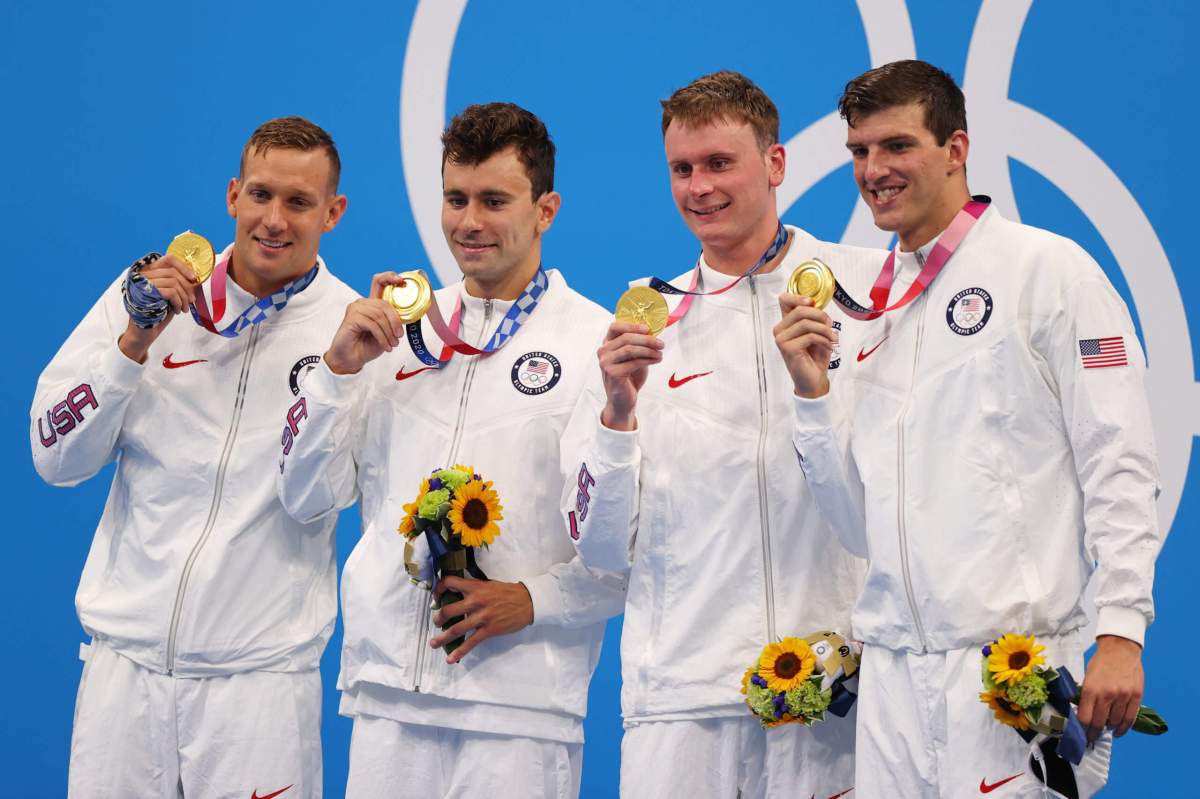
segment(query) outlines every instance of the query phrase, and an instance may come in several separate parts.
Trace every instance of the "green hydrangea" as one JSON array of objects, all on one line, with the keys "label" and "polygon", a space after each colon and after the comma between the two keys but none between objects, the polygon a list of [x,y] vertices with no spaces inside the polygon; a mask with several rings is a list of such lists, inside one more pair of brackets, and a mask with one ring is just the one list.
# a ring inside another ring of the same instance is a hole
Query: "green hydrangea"
[{"label": "green hydrangea", "polygon": [[453,469],[443,469],[435,472],[432,476],[441,480],[446,488],[453,492],[458,490],[461,486],[470,481],[473,476],[462,471]]},{"label": "green hydrangea", "polygon": [[773,702],[774,692],[769,689],[751,683],[747,688],[746,701],[748,706],[756,715],[765,720],[774,720],[775,709]]},{"label": "green hydrangea", "polygon": [[1024,709],[1044,704],[1048,698],[1048,693],[1045,679],[1037,673],[1032,673],[1027,676],[1007,689],[1008,699]]},{"label": "green hydrangea", "polygon": [[832,697],[832,692],[828,690],[821,691],[818,678],[806,680],[798,686],[786,692],[785,698],[789,712],[793,715],[812,720],[821,719],[829,705]]},{"label": "green hydrangea", "polygon": [[446,489],[429,490],[422,498],[418,510],[418,515],[423,518],[436,521],[440,518],[439,513],[440,506],[449,502],[450,495],[450,491]]}]

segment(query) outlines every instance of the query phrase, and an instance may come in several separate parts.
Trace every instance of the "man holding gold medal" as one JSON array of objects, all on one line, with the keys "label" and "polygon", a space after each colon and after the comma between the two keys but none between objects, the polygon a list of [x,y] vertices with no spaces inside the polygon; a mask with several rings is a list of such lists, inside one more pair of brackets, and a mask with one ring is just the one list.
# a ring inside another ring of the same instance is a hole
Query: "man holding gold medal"
[{"label": "man holding gold medal", "polygon": [[[635,286],[623,298],[598,354],[599,371],[582,396],[562,445],[562,467],[567,480],[562,507],[577,550],[589,566],[626,576],[629,583],[622,641],[623,695],[622,796],[726,797],[841,795],[853,789],[853,717],[829,716],[811,729],[792,724],[765,730],[743,702],[743,676],[765,645],[827,629],[849,635],[849,611],[861,585],[862,563],[838,548],[808,495],[790,442],[792,382],[771,349],[771,327],[780,317],[777,299],[792,278],[815,291],[805,261],[819,257],[850,279],[874,267],[882,253],[818,241],[802,230],[779,224],[775,192],[784,178],[786,154],[778,139],[778,112],[769,98],[745,76],[727,71],[701,77],[663,102],[664,143],[673,197],[680,213],[702,246],[699,264],[676,279]],[[835,381],[846,351],[821,365]],[[682,297],[669,308],[663,292]]]},{"label": "man holding gold medal", "polygon": [[[802,297],[784,296],[776,340],[796,387],[795,442],[810,489],[848,550],[870,558],[867,582],[854,611],[854,632],[865,643],[860,680],[857,793],[865,797],[1090,796],[1107,780],[1111,728],[1119,735],[1130,729],[1142,695],[1141,643],[1154,612],[1151,592],[1155,559],[1163,541],[1155,511],[1158,476],[1144,384],[1144,360],[1127,310],[1099,267],[1076,243],[1005,219],[984,197],[972,198],[966,184],[967,140],[964,96],[947,73],[921,61],[888,63],[849,82],[840,102],[856,181],[880,228],[898,233],[898,248],[884,263],[867,308],[840,294],[861,321],[863,347],[840,382],[831,386],[822,367],[835,337],[830,318]],[[1036,666],[1066,667],[1083,679],[1077,719],[1091,744],[1075,766],[1051,756],[1057,741],[1031,737],[1029,742],[998,723],[1025,724],[1010,705],[980,702],[981,669],[996,673],[996,641],[1004,633],[1034,636],[1043,653],[1028,645],[1001,658],[1014,679]],[[1095,589],[1096,649],[1084,675],[1084,590],[1090,579]]]},{"label": "man holding gold medal", "polygon": [[[285,441],[280,493],[286,508],[300,520],[325,518],[361,499],[364,532],[345,566],[342,594],[345,632],[341,675],[341,712],[354,718],[346,796],[353,798],[408,795],[572,798],[578,795],[588,681],[598,656],[606,618],[621,612],[623,581],[591,574],[575,556],[557,511],[557,445],[609,316],[569,287],[560,272],[542,267],[542,238],[552,225],[561,201],[553,187],[555,147],[538,117],[508,102],[467,107],[443,132],[443,232],[465,280],[432,293],[422,273],[376,274],[369,298],[353,303],[288,417],[293,437]],[[465,598],[432,612],[426,537],[407,542],[399,531],[422,503],[407,504],[419,487],[424,497],[442,489],[437,470],[484,475],[499,499],[478,507],[474,525],[498,521],[499,537],[469,553],[482,579],[443,578],[436,593],[457,592]],[[440,648],[463,636],[466,640],[447,655]]]},{"label": "man holding gold medal", "polygon": [[75,596],[79,619],[93,641],[80,649],[85,663],[75,710],[69,777],[69,797],[263,796],[287,788],[289,797],[321,796],[319,660],[336,619],[336,570],[332,519],[307,525],[288,517],[264,473],[277,460],[279,408],[289,405],[307,359],[322,351],[353,292],[329,273],[317,252],[321,236],[338,225],[347,199],[337,193],[340,165],[334,142],[322,128],[295,116],[260,125],[244,147],[239,174],[227,186],[227,210],[235,220],[235,241],[218,257],[204,238],[189,231],[173,241],[165,256],[147,254],[117,279],[69,337],[40,377],[31,412],[31,445],[38,474],[54,485],[74,485],[116,460],[116,475]]}]

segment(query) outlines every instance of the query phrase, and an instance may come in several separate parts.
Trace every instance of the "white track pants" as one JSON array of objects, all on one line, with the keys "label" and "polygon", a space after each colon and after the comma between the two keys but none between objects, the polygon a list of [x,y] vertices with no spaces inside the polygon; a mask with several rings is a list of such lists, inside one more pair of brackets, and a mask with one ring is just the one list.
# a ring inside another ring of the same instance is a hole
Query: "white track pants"
[{"label": "white track pants", "polygon": [[687,797],[691,799],[796,799],[853,797],[855,711],[844,718],[828,715],[826,721],[809,729],[792,723],[767,730],[747,712],[745,716],[699,720],[634,723],[627,728],[622,741],[620,789],[622,799],[657,799],[661,797]]},{"label": "white track pants", "polygon": [[582,745],[408,724],[360,714],[354,717],[346,799],[397,799],[401,797],[425,797],[429,799],[576,799],[579,792],[582,761]]},{"label": "white track pants", "polygon": [[77,698],[71,747],[68,796],[72,799],[268,799],[320,799],[322,786],[320,734],[321,688],[319,672],[250,672],[208,678],[177,678],[147,670],[97,641],[90,646]]}]

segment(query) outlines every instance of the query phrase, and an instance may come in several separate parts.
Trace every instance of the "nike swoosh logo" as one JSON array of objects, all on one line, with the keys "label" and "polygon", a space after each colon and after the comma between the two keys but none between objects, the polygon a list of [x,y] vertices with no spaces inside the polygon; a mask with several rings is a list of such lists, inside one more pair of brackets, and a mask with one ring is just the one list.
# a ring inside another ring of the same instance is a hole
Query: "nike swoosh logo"
[{"label": "nike swoosh logo", "polygon": [[256,789],[252,794],[251,799],[271,799],[274,797],[278,796],[294,786],[290,785],[276,792],[260,796],[258,795]]},{"label": "nike swoosh logo", "polygon": [[[398,381],[405,380],[415,375],[428,370],[434,369],[437,367],[427,366],[410,372],[405,372],[403,367],[396,373],[395,378]],[[259,799],[269,799],[266,797],[262,797]]]},{"label": "nike swoosh logo", "polygon": [[980,793],[985,794],[989,793],[995,790],[1009,782],[1023,775],[1023,772],[1011,776],[990,785],[986,784],[986,778],[981,779],[980,788],[979,786]]},{"label": "nike swoosh logo", "polygon": [[[828,799],[839,799],[844,796],[845,796],[854,790],[852,787],[830,797]],[[811,799],[816,799],[815,794],[811,795]]]},{"label": "nike swoosh logo", "polygon": [[857,356],[857,361],[862,362],[879,348],[887,339],[887,336],[868,351],[863,351],[860,347],[860,351]]},{"label": "nike swoosh logo", "polygon": [[[169,369],[175,369],[199,363],[207,362],[207,359],[197,359],[175,362],[171,360],[173,353],[169,353],[163,360],[162,363],[163,367]],[[266,799],[264,796],[259,799]]]},{"label": "nike swoosh logo", "polygon": [[681,386],[694,379],[712,374],[712,370],[706,372],[698,373],[679,379],[677,379],[674,373],[670,376],[668,383],[669,387],[673,389]]}]

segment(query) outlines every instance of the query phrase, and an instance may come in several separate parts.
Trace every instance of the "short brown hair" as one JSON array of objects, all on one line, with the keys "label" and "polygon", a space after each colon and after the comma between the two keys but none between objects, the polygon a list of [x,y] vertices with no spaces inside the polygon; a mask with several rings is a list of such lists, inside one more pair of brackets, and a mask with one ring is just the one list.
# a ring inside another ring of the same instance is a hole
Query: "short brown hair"
[{"label": "short brown hair", "polygon": [[532,197],[535,201],[544,194],[553,190],[556,149],[543,122],[534,114],[512,103],[503,102],[470,105],[452,119],[442,135],[443,155],[442,164],[443,172],[447,160],[464,165],[477,165],[509,147],[514,147],[532,187]]},{"label": "short brown hair", "polygon": [[258,154],[264,154],[274,148],[294,149],[306,152],[318,149],[324,149],[330,162],[330,191],[336,193],[340,177],[340,158],[333,139],[324,129],[302,117],[296,116],[289,116],[269,120],[258,127],[252,134],[243,148],[239,170],[239,178],[244,175],[246,161],[252,151]]},{"label": "short brown hair", "polygon": [[903,60],[890,63],[868,71],[848,82],[838,104],[840,114],[852,129],[858,120],[882,110],[916,102],[923,107],[926,127],[934,136],[939,146],[943,145],[956,130],[967,131],[964,95],[952,77],[946,72],[926,62],[917,60]]},{"label": "short brown hair", "polygon": [[685,87],[675,90],[669,98],[662,101],[662,130],[664,135],[672,121],[677,119],[682,124],[692,127],[711,123],[718,120],[750,124],[762,152],[779,141],[779,116],[777,108],[768,96],[746,76],[732,70],[723,70],[697,78]]}]

